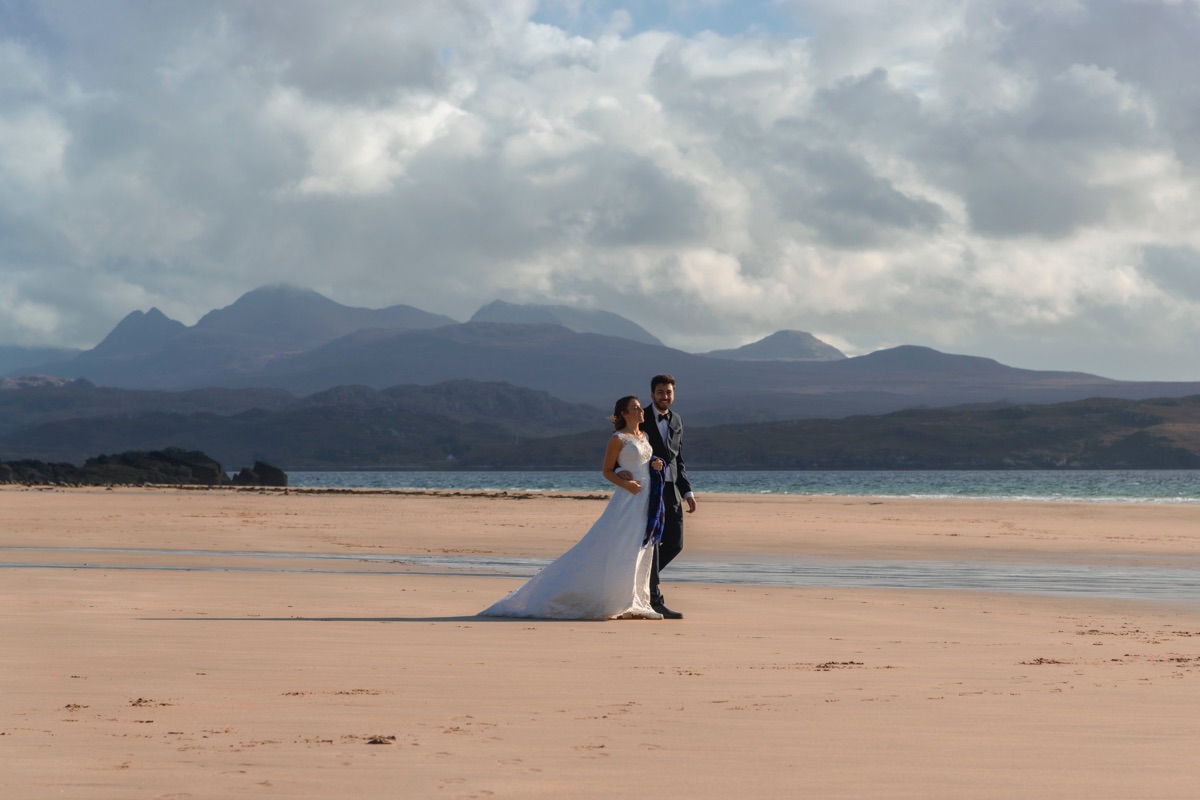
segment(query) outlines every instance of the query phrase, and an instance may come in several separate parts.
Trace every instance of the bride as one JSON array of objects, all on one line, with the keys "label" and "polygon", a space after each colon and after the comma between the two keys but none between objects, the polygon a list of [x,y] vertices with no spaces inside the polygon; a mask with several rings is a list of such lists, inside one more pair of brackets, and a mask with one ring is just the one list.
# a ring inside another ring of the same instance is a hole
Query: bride
[{"label": "bride", "polygon": [[[615,430],[606,447],[603,463],[603,477],[618,487],[600,517],[578,543],[515,591],[480,613],[485,616],[562,619],[663,619],[650,605],[649,581],[655,548],[647,533],[650,469],[662,470],[662,460],[652,456],[651,445],[639,427],[645,415],[636,395],[617,400],[611,420]],[[618,471],[629,471],[631,479],[620,478]]]}]

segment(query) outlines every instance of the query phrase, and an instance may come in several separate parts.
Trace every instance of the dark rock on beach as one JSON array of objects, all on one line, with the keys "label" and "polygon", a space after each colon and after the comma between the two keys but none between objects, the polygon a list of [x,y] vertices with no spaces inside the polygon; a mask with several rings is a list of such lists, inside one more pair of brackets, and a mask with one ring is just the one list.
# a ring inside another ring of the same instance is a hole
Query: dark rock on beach
[{"label": "dark rock on beach", "polygon": [[275,466],[257,460],[252,468],[243,468],[232,480],[233,484],[239,486],[256,486],[287,487],[289,478],[283,470]]},{"label": "dark rock on beach", "polygon": [[188,451],[178,448],[167,448],[166,450],[145,452],[128,452],[112,455],[103,455],[87,460],[81,470],[85,476],[96,478],[98,483],[146,483],[220,485],[228,482],[228,477],[221,464],[199,451]]},{"label": "dark rock on beach", "polygon": [[[88,458],[81,467],[70,463],[51,463],[33,460],[0,462],[0,483],[34,485],[197,485],[212,486],[229,485],[231,481],[221,464],[202,452],[185,450],[180,447],[153,451],[134,451]],[[281,469],[257,461],[253,469],[243,469],[241,473],[251,476],[256,486],[287,486],[287,476]]]},{"label": "dark rock on beach", "polygon": [[0,483],[11,484],[43,485],[65,484],[74,485],[83,484],[80,468],[73,464],[64,462],[46,462],[34,460],[20,460],[0,463]]}]

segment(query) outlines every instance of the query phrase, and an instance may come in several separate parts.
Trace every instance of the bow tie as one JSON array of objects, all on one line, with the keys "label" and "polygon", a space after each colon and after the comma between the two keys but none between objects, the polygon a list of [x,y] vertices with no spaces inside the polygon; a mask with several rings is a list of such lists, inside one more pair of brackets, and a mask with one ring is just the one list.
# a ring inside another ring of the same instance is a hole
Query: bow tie
[{"label": "bow tie", "polygon": [[664,421],[668,421],[669,423],[671,417],[670,412],[663,414],[658,414],[657,419],[659,422]]}]

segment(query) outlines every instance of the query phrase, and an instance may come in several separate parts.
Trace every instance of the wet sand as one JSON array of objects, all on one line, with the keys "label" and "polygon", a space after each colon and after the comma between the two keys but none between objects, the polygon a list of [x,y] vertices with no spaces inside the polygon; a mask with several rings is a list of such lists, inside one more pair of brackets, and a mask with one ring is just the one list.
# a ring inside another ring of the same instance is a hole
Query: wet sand
[{"label": "wet sand", "polygon": [[[418,574],[384,562],[321,563],[319,572],[221,571],[242,561],[222,553],[553,557],[572,543],[599,513],[603,495],[469,496],[411,493],[238,492],[164,489],[44,490],[0,489],[0,563],[63,566],[0,568],[0,796],[102,798],[155,797],[662,797],[1005,798],[1014,796],[1186,798],[1195,796],[1200,782],[1200,604],[967,592],[668,584],[669,603],[686,614],[684,621],[558,622],[478,619],[472,615],[520,582],[495,576]],[[687,560],[838,558],[1089,564],[1115,556],[1150,565],[1200,556],[1200,507],[781,497],[709,496],[688,523]],[[127,549],[217,551],[208,555],[118,552]],[[312,570],[314,563],[284,557],[279,565]],[[111,548],[105,554],[57,548]]]}]

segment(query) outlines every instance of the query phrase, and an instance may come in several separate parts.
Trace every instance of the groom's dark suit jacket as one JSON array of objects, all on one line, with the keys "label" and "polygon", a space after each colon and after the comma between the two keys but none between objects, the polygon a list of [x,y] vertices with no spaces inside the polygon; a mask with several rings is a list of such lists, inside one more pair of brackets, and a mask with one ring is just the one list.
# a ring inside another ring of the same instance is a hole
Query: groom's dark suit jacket
[{"label": "groom's dark suit jacket", "polygon": [[681,496],[692,491],[688,477],[682,451],[683,424],[679,415],[672,410],[668,426],[668,435],[665,443],[660,433],[657,418],[658,411],[652,404],[648,406],[646,417],[640,427],[647,435],[652,446],[654,454],[662,458],[667,465],[671,467],[674,478],[674,483]]}]

